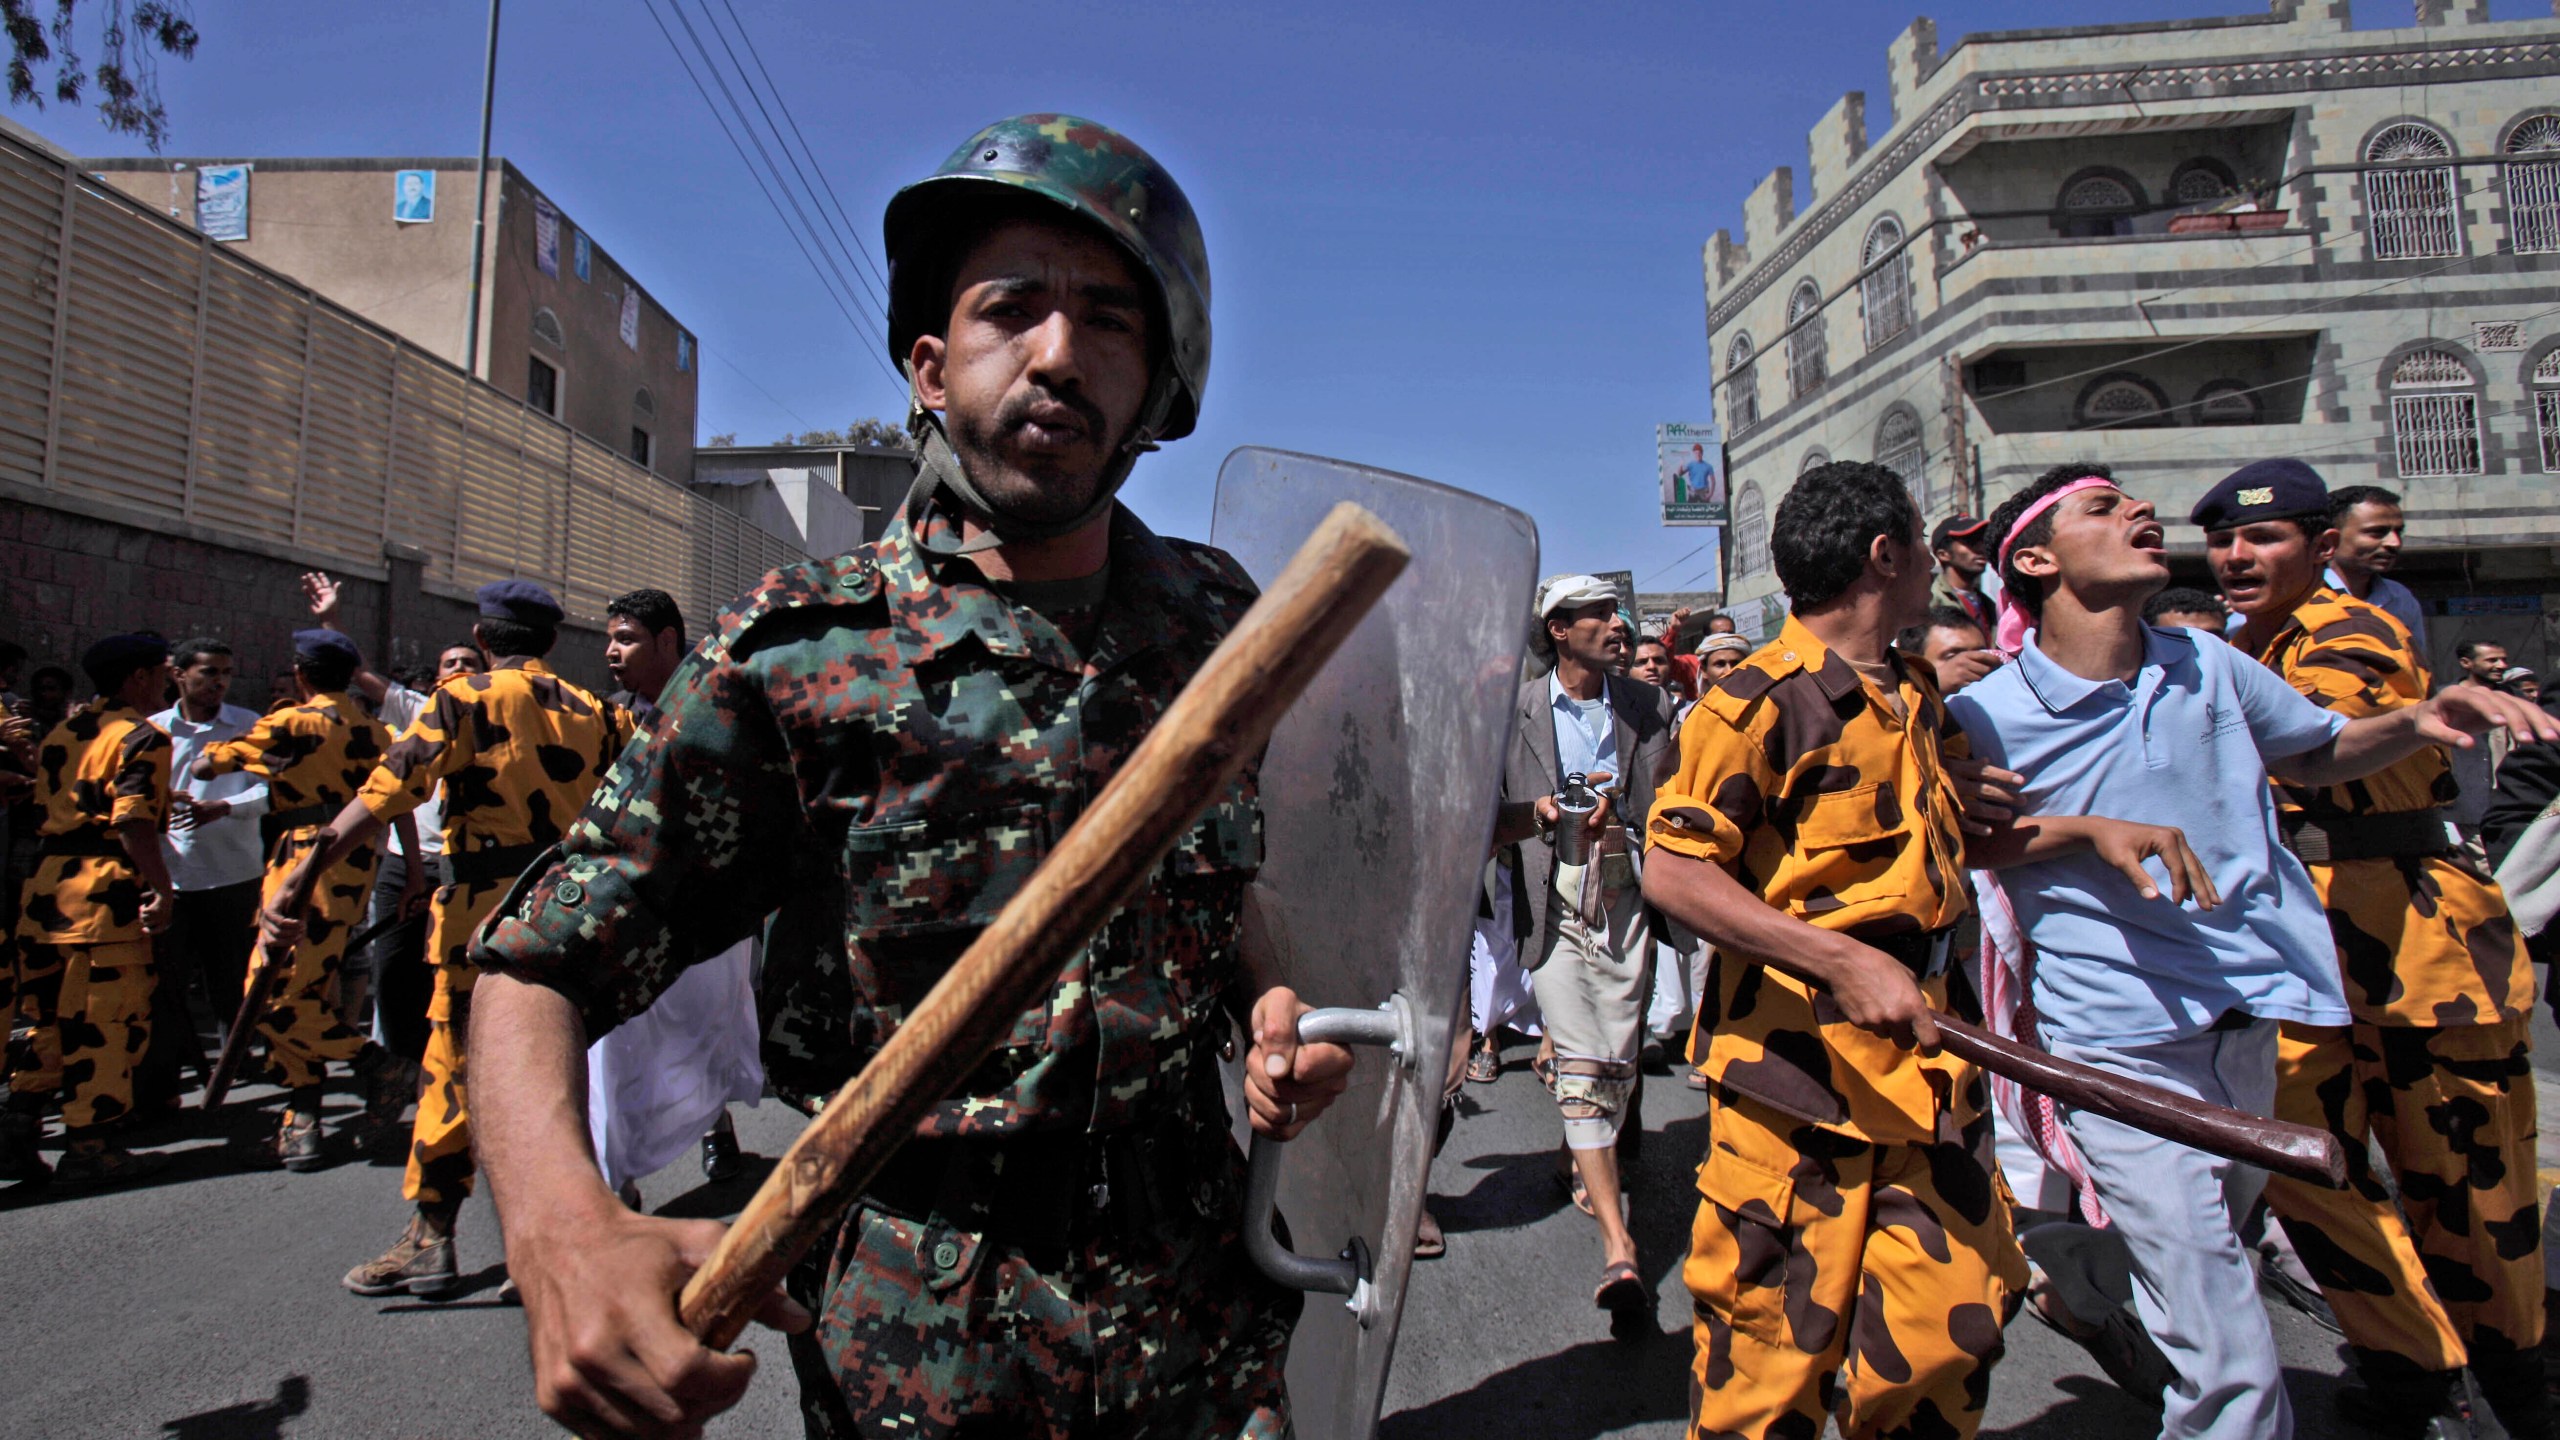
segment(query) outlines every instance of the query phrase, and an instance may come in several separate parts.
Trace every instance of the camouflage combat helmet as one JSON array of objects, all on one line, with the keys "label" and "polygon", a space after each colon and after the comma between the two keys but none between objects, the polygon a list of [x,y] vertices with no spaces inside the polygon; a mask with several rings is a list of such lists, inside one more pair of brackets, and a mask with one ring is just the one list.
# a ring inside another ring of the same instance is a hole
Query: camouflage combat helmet
[{"label": "camouflage combat helmet", "polygon": [[979,131],[929,176],[896,192],[883,218],[883,238],[889,269],[888,348],[903,371],[917,335],[938,330],[948,315],[948,295],[932,293],[946,278],[956,241],[948,228],[989,195],[1040,196],[1100,229],[1125,252],[1154,291],[1166,335],[1137,432],[1106,475],[1093,510],[1062,524],[1033,526],[994,516],[969,482],[934,418],[917,404],[909,417],[920,443],[919,499],[939,480],[1013,536],[1068,533],[1105,509],[1137,456],[1158,440],[1180,438],[1194,429],[1211,360],[1210,279],[1204,239],[1194,209],[1172,177],[1138,145],[1109,127],[1069,115],[1031,114],[1004,119]]}]

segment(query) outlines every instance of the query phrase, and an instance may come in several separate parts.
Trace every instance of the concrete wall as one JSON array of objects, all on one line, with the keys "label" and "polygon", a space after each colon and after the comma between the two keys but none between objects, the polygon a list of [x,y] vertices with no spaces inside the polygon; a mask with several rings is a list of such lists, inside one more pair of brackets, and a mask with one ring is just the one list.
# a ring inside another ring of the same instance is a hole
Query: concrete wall
[{"label": "concrete wall", "polygon": [[[535,256],[537,188],[509,162],[493,158],[489,179],[491,224],[486,245],[479,375],[507,394],[526,399],[531,356],[538,354],[561,372],[561,421],[620,453],[629,454],[634,424],[646,426],[657,440],[653,469],[679,480],[690,477],[698,410],[699,350],[679,367],[680,324],[594,242],[588,280],[575,275],[575,221],[561,214],[559,275],[543,275]],[[469,159],[380,159],[275,159],[251,161],[249,240],[228,247],[293,278],[457,366],[464,360],[474,165]],[[217,159],[109,158],[75,162],[117,188],[192,228],[195,166],[236,162]],[[428,169],[437,173],[435,220],[402,225],[392,218],[397,170]],[[639,344],[635,351],[619,338],[620,307],[626,288],[639,294]],[[567,344],[556,345],[534,334],[534,316],[546,307],[556,314]],[[634,397],[645,386],[655,402],[654,416],[635,412]]]},{"label": "concrete wall", "polygon": [[794,466],[775,466],[750,474],[726,469],[716,481],[697,479],[692,490],[813,556],[829,557],[847,552],[877,534],[876,529],[866,536],[866,521],[873,518],[837,489],[832,471]]},{"label": "concrete wall", "polygon": [[[713,487],[769,484],[786,475],[807,475],[837,492],[856,514],[860,530],[858,541],[876,540],[899,509],[914,479],[914,461],[910,452],[893,446],[731,446],[696,452],[693,480],[697,492],[716,498]],[[825,548],[811,538],[811,554],[838,554],[850,544]],[[824,498],[814,501],[825,515],[836,508]],[[746,500],[720,502],[743,514]],[[790,524],[807,525],[804,504]],[[770,533],[785,533],[767,526]]]},{"label": "concrete wall", "polygon": [[[15,640],[29,650],[29,667],[57,663],[73,670],[86,647],[109,634],[152,629],[175,641],[206,634],[232,643],[238,658],[237,703],[263,709],[270,675],[290,665],[292,631],[310,624],[297,582],[310,558],[241,549],[14,499],[0,498],[0,637]],[[390,555],[375,574],[338,573],[343,592],[341,624],[378,669],[426,667],[445,645],[468,640],[477,609],[467,598],[425,589],[415,561]],[[565,627],[551,665],[581,685],[606,690],[602,632]]]}]

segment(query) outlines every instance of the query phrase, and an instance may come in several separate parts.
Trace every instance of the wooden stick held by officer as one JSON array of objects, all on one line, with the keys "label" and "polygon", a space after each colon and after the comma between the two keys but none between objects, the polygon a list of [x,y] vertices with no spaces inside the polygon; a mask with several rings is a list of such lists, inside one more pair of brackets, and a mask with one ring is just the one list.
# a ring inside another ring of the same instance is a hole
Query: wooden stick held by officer
[{"label": "wooden stick held by officer", "polygon": [[[679,1434],[737,1399],[757,1361],[708,1349],[679,1322],[674,1296],[719,1241],[721,1226],[632,1215],[605,1190],[588,1159],[576,1100],[583,1046],[797,893],[842,890],[842,946],[767,961],[768,1071],[785,1094],[826,1095],[865,1067],[1130,756],[1253,599],[1252,582],[1219,551],[1154,535],[1112,497],[1140,452],[1192,429],[1209,361],[1207,251],[1180,187],[1127,137],[1074,117],[1022,116],[982,131],[888,208],[893,356],[913,377],[920,480],[884,537],[847,554],[778,570],[730,608],[662,695],[662,726],[634,750],[546,872],[483,932],[477,1085],[483,1147],[527,1310],[537,1401],[586,1434]],[[763,1322],[798,1331],[822,1308],[825,1335],[792,1337],[799,1374],[831,1376],[802,1398],[846,1433],[895,1422],[902,1434],[1063,1434],[1053,1416],[1178,1433],[1275,1433],[1288,1422],[1281,1366],[1299,1301],[1258,1275],[1240,1243],[1243,1160],[1229,1138],[1217,1066],[1239,1024],[1253,1130],[1286,1139],[1314,1121],[1346,1085],[1349,1052],[1295,1041],[1296,995],[1253,974],[1257,801],[1249,765],[957,1092],[931,1106],[837,1231],[760,1310]]]}]

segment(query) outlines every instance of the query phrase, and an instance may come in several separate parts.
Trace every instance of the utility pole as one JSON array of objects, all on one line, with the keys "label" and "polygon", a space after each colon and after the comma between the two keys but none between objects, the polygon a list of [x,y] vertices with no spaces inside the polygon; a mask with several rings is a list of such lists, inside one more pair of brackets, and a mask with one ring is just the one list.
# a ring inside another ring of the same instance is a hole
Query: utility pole
[{"label": "utility pole", "polygon": [[[1980,505],[1970,473],[1974,448],[1968,443],[1961,366],[1956,356],[1948,355],[1941,360],[1944,383],[1944,417],[1947,428],[1946,462],[1950,472],[1949,496],[1955,509],[1963,510]],[[1980,514],[1979,508],[1973,508],[1971,513]]]},{"label": "utility pole", "polygon": [[476,377],[480,332],[481,298],[485,259],[484,241],[488,199],[486,180],[491,146],[491,131],[499,34],[500,0],[490,0],[481,121],[475,183],[475,216],[472,230],[464,370]]}]

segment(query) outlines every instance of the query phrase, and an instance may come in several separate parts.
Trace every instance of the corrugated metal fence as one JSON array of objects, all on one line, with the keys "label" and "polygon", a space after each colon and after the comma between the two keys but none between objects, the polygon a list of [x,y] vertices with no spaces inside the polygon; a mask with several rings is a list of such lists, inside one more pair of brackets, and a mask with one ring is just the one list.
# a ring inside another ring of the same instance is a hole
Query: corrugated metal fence
[{"label": "corrugated metal fence", "polygon": [[802,557],[797,548],[544,416],[377,326],[161,217],[51,158],[0,138],[0,482],[106,502],[124,511],[334,559],[378,574],[387,541],[423,550],[427,583],[460,591],[513,575],[551,585],[574,616],[595,621],[612,595],[645,584],[670,590],[698,632],[716,611],[765,570]]}]

